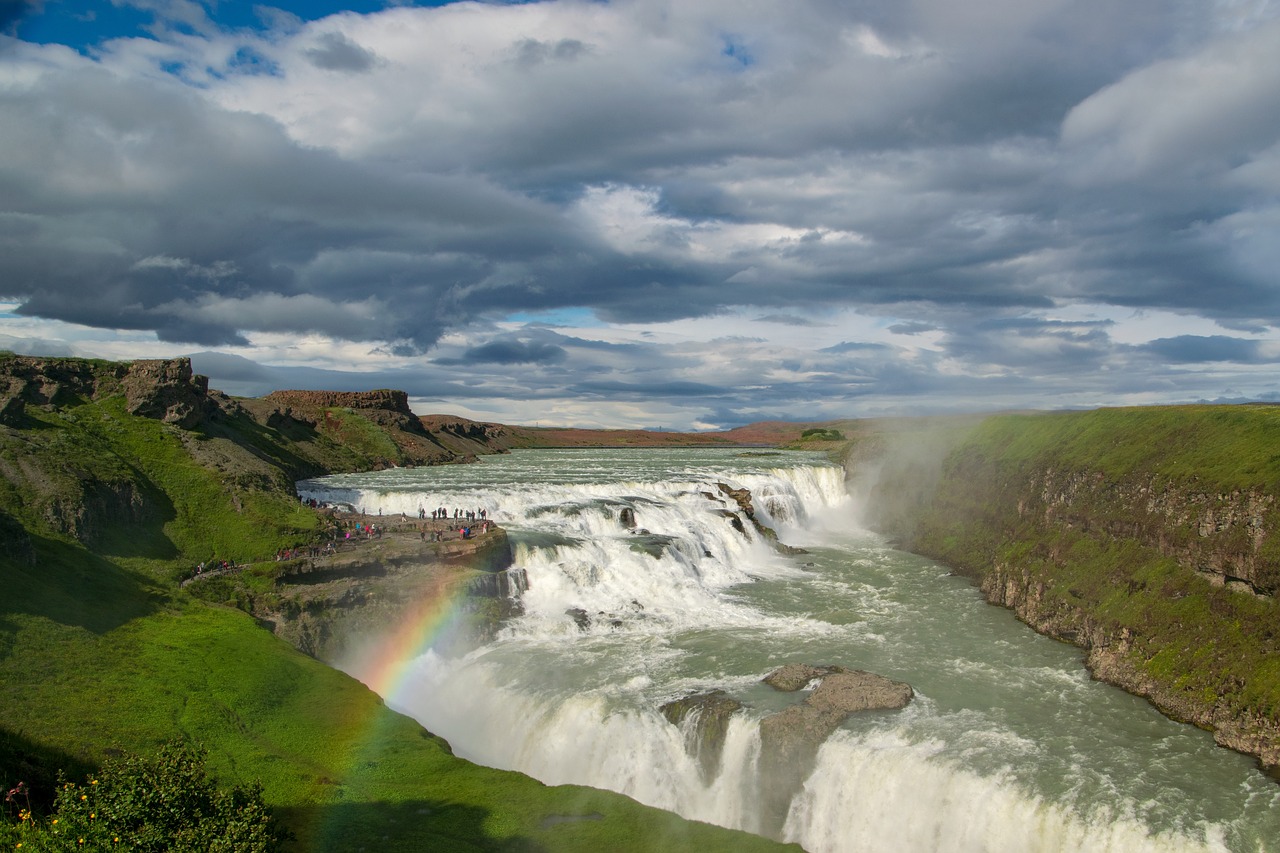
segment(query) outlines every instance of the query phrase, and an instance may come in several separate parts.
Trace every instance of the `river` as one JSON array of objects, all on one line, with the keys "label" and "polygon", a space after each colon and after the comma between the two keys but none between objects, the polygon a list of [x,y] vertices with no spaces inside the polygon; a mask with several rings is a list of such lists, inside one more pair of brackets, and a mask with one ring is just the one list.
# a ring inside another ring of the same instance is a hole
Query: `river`
[{"label": "river", "polygon": [[[859,526],[860,499],[847,493],[842,471],[816,454],[728,449],[520,450],[473,464],[334,476],[299,484],[302,494],[388,513],[482,508],[509,532],[528,582],[523,613],[486,646],[465,652],[428,650],[411,663],[409,679],[387,701],[448,740],[461,758],[523,772],[550,784],[572,783],[610,789],[690,818],[797,841],[808,851],[1280,851],[1280,786],[1258,771],[1252,760],[1216,746],[1209,734],[1165,719],[1147,703],[1089,678],[1079,650],[1035,634],[1005,610],[986,605],[972,584],[931,561],[899,550]],[[761,684],[762,676],[786,662],[844,665],[911,683],[916,697],[905,710],[856,714],[826,740],[779,828],[762,819],[758,720],[800,699]],[[712,689],[722,689],[747,706],[730,720],[719,768],[709,779],[685,747],[685,735],[658,711],[663,702]],[[739,509],[719,488],[720,483],[750,489],[759,519],[806,553],[782,554],[746,522],[736,530],[730,517]],[[620,522],[624,508],[634,513],[635,530]]]}]

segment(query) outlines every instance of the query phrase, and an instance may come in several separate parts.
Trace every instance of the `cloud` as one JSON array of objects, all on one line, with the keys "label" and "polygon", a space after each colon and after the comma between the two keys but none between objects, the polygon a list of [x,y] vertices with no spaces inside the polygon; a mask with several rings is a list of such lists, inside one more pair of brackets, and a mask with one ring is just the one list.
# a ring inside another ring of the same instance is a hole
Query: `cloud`
[{"label": "cloud", "polygon": [[461,359],[441,361],[441,363],[476,364],[526,364],[559,362],[565,359],[566,353],[563,348],[548,343],[513,340],[496,340],[479,346],[468,348]]},{"label": "cloud", "polygon": [[376,60],[376,55],[352,41],[340,32],[326,32],[317,37],[317,47],[307,48],[303,52],[315,67],[327,70],[344,71],[359,73],[371,70]]},{"label": "cloud", "polygon": [[1199,336],[1186,335],[1170,338],[1161,338],[1146,344],[1143,348],[1169,363],[1181,364],[1211,362],[1271,363],[1280,361],[1280,356],[1265,357],[1258,341],[1222,336]]},{"label": "cloud", "polygon": [[[343,383],[379,375],[474,405],[483,393],[513,412],[529,399],[569,416],[655,423],[654,412],[692,424],[766,414],[1063,401],[1082,404],[1273,392],[1262,368],[1280,320],[1275,231],[1280,218],[1280,19],[1269,4],[1187,4],[1174,16],[1159,0],[889,3],[672,2],[401,5],[309,21],[264,11],[258,26],[223,25],[224,6],[146,0],[150,30],[77,50],[8,39],[0,75],[0,286],[18,321],[76,324],[184,349],[222,349],[274,367],[254,381],[302,377],[302,356],[342,374],[313,377]],[[415,372],[466,365],[468,383],[416,382]],[[589,410],[568,402],[576,392],[600,404]],[[53,341],[37,328],[9,337]],[[556,332],[524,319],[558,317]],[[1163,318],[1155,332],[1138,314]]]}]

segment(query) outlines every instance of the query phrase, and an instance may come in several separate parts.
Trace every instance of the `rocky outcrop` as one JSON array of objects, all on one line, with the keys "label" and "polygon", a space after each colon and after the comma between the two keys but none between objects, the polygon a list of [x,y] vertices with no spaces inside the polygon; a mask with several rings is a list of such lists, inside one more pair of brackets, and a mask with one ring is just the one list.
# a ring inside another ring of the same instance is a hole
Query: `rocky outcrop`
[{"label": "rocky outcrop", "polygon": [[[760,537],[773,545],[778,551],[788,554],[801,554],[806,553],[804,549],[787,545],[781,542],[775,530],[762,522],[757,517],[752,495],[749,489],[732,487],[725,483],[721,482],[716,484],[720,494],[738,507],[738,511],[727,510],[725,514],[733,528],[746,537],[746,527],[742,520],[743,516]],[[715,494],[704,493],[710,500],[719,500]]]},{"label": "rocky outcrop", "polygon": [[812,769],[818,750],[832,732],[852,714],[864,711],[902,709],[912,700],[914,693],[908,684],[860,670],[850,670],[840,666],[815,666],[794,663],[765,676],[764,681],[779,690],[797,691],[816,681],[816,686],[802,702],[762,719],[760,726],[761,748],[761,777],[767,781],[762,815],[766,828],[776,832],[781,829],[788,805]]},{"label": "rocky outcrop", "polygon": [[669,722],[681,729],[684,734],[686,751],[697,761],[702,779],[708,785],[715,777],[719,769],[730,719],[744,706],[722,690],[717,689],[709,692],[684,697],[661,705],[660,710]]},{"label": "rocky outcrop", "polygon": [[300,390],[278,390],[265,395],[262,399],[281,406],[302,409],[345,408],[394,412],[412,416],[407,393],[401,390],[379,389],[362,392],[316,391]]},{"label": "rocky outcrop", "polygon": [[0,423],[12,426],[20,426],[26,406],[33,405],[48,409],[82,404],[97,397],[102,390],[115,388],[128,368],[127,364],[70,359],[15,356],[0,357]]},{"label": "rocky outcrop", "polygon": [[[759,760],[762,802],[760,817],[763,835],[780,836],[790,802],[812,770],[818,750],[830,734],[853,713],[875,710],[895,710],[905,707],[915,695],[910,685],[867,672],[836,666],[818,666],[792,662],[770,673],[761,680],[780,691],[794,692],[813,687],[801,702],[763,718],[760,723],[761,754]],[[719,689],[687,696],[660,706],[664,716],[684,733],[686,751],[697,760],[703,780],[709,784],[719,770],[730,719],[743,708],[743,704]]]},{"label": "rocky outcrop", "polygon": [[1280,590],[1280,564],[1264,552],[1270,534],[1280,529],[1280,512],[1275,495],[1260,488],[1219,492],[1149,474],[1111,479],[1100,473],[1047,468],[1031,473],[1017,508],[1021,517],[1034,516],[1045,527],[1062,526],[1109,538],[1135,540],[1197,572],[1215,585],[1233,585],[1259,594],[1274,595]]},{"label": "rocky outcrop", "polygon": [[[360,647],[374,647],[406,618],[419,610],[447,601],[481,601],[502,585],[488,586],[485,579],[506,575],[513,555],[504,530],[496,528],[468,540],[422,541],[408,534],[344,545],[337,555],[301,558],[281,566],[273,592],[249,601],[250,612],[269,628],[303,652],[330,663],[341,662]],[[478,636],[485,636],[492,626],[481,624],[473,626]],[[193,586],[199,593],[201,583],[198,579]]]},{"label": "rocky outcrop", "polygon": [[791,665],[766,677],[764,681],[779,690],[796,691],[815,681],[816,685],[803,702],[765,718],[761,723],[763,758],[777,770],[796,768],[806,774],[822,742],[852,713],[871,710],[896,710],[906,706],[914,696],[911,686],[872,673],[835,666],[817,667],[805,665]]},{"label": "rocky outcrop", "polygon": [[217,407],[209,398],[208,380],[205,376],[193,374],[190,358],[156,360],[138,360],[130,364],[121,384],[125,394],[127,411],[131,414],[158,420],[191,430]]}]

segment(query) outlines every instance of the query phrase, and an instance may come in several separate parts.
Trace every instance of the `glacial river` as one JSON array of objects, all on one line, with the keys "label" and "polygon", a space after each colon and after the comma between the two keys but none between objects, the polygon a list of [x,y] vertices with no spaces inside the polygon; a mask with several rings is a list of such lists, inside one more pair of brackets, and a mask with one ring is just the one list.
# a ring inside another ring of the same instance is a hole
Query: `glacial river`
[{"label": "glacial river", "polygon": [[[439,507],[482,508],[509,531],[528,583],[523,612],[492,643],[464,654],[428,650],[414,661],[406,688],[390,699],[472,761],[527,773],[550,784],[575,783],[610,789],[687,817],[797,841],[809,851],[1280,851],[1280,786],[1259,772],[1251,760],[1215,746],[1209,734],[1167,720],[1143,701],[1090,679],[1078,650],[1032,633],[1007,611],[984,604],[974,586],[931,561],[899,551],[859,526],[859,499],[847,493],[841,471],[815,454],[712,449],[519,451],[464,465],[335,476],[299,484],[303,494],[390,514]],[[799,699],[759,683],[775,667],[793,661],[869,670],[912,685],[916,697],[904,711],[855,714],[826,741],[779,829],[761,825],[758,721]],[[707,780],[686,750],[684,734],[657,710],[666,701],[719,688],[747,706],[731,720],[719,769]],[[741,533],[727,516],[738,508],[720,492],[719,483],[751,489],[759,518],[807,553],[783,556],[746,523]],[[620,523],[624,508],[634,512],[636,531]]]}]

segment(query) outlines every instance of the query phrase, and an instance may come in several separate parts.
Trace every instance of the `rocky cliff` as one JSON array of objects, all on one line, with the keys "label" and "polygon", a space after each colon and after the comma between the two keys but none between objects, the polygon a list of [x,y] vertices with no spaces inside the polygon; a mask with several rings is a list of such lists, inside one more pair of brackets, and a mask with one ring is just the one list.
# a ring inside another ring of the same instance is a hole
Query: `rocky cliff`
[{"label": "rocky cliff", "polygon": [[[484,436],[471,441],[465,452],[456,452],[438,443],[409,408],[404,391],[338,392],[279,392],[263,399],[234,399],[208,387],[207,378],[194,374],[187,358],[119,362],[0,355],[0,498],[21,527],[34,526],[92,547],[171,556],[185,547],[167,529],[175,520],[174,488],[211,490],[193,523],[214,526],[224,510],[246,518],[285,516],[297,479],[335,472],[462,461],[486,450]],[[239,556],[229,542],[214,548],[218,556]]]},{"label": "rocky cliff", "polygon": [[[871,519],[908,548],[940,560],[975,579],[990,602],[1010,608],[1037,631],[1080,645],[1095,676],[1147,698],[1169,715],[1213,731],[1219,743],[1256,756],[1273,770],[1280,762],[1280,609],[1274,597],[1280,585],[1280,458],[1273,453],[1280,440],[1280,411],[1269,407],[1186,407],[1044,415],[1006,415],[952,430],[944,443],[921,438],[917,455],[906,441],[873,463],[864,457],[855,469],[879,468],[870,495]],[[925,475],[919,461],[950,443],[936,469]]]},{"label": "rocky cliff", "polygon": [[487,636],[497,626],[489,622],[509,614],[507,608],[518,605],[518,592],[505,585],[513,554],[505,531],[495,528],[466,540],[422,541],[415,532],[416,524],[393,522],[382,537],[343,542],[335,553],[307,554],[256,570],[254,579],[231,575],[191,579],[190,590],[205,599],[236,604],[301,651],[332,664],[348,662],[359,652],[376,654],[377,645],[396,642],[396,628],[406,621],[452,608],[466,621],[459,639]]}]

